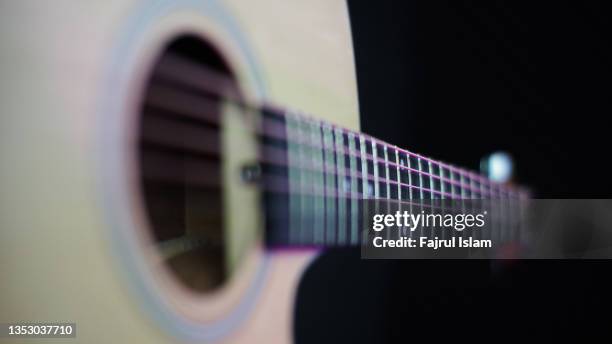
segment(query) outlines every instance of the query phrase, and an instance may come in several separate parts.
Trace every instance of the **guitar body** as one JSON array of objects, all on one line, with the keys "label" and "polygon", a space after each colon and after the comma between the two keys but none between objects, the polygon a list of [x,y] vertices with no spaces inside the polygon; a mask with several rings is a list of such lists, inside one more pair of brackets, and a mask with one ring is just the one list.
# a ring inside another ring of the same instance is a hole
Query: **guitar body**
[{"label": "guitar body", "polygon": [[[281,104],[353,130],[359,130],[358,103],[349,18],[345,2],[321,0],[290,3],[278,0],[253,1],[111,1],[95,3],[64,1],[42,4],[33,0],[2,4],[0,27],[2,91],[0,98],[2,136],[1,140],[0,265],[3,278],[0,299],[0,322],[76,322],[78,342],[112,342],[157,343],[191,341],[230,342],[291,342],[295,297],[302,273],[318,254],[312,249],[267,249],[259,233],[225,284],[207,293],[194,292],[177,281],[152,248],[149,226],[137,181],[134,144],[139,120],[139,108],[152,68],[164,48],[179,35],[192,35],[213,46],[230,67],[244,98],[254,104]],[[224,216],[230,232],[263,230],[258,190],[241,191],[230,168],[222,170],[227,193]],[[246,151],[245,145],[254,146],[253,138],[228,136],[227,149]]]}]

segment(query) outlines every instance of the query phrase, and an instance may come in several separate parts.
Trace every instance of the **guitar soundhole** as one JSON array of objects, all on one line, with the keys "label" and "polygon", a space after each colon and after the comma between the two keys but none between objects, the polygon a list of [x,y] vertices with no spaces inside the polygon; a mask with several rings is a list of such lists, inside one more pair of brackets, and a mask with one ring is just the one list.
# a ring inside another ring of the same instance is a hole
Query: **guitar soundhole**
[{"label": "guitar soundhole", "polygon": [[152,238],[163,263],[181,284],[196,292],[205,292],[219,287],[227,278],[224,245],[223,201],[220,121],[223,96],[227,85],[219,84],[216,80],[233,81],[233,77],[226,63],[211,45],[197,37],[183,36],[171,42],[159,57],[151,72],[142,103],[138,144],[141,189]]}]

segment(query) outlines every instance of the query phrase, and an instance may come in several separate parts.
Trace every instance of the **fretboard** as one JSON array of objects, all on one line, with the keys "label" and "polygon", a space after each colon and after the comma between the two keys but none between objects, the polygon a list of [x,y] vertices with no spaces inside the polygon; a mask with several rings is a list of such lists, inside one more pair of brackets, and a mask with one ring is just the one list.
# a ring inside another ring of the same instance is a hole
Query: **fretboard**
[{"label": "fretboard", "polygon": [[[314,246],[358,245],[366,216],[363,206],[369,200],[385,200],[417,212],[433,206],[440,200],[519,200],[529,197],[526,191],[490,181],[477,173],[434,160],[384,142],[373,137],[290,111],[243,102],[236,84],[218,72],[195,64],[178,56],[167,56],[156,78],[173,88],[157,87],[150,90],[151,125],[155,135],[146,138],[157,146],[167,145],[184,150],[197,152],[198,160],[183,162],[184,170],[165,167],[176,163],[171,160],[150,164],[160,170],[147,177],[216,188],[219,183],[214,172],[219,166],[204,163],[199,155],[216,156],[219,152],[218,141],[219,116],[213,116],[220,101],[228,102],[261,114],[260,127],[255,129],[260,139],[261,186],[264,194],[264,205],[266,216],[266,241],[268,245],[285,247]],[[509,209],[498,209],[499,235],[506,235],[513,202],[493,202]],[[203,128],[215,128],[195,131],[189,126],[182,129],[167,123],[167,113]]]},{"label": "fretboard", "polygon": [[440,200],[487,199],[516,200],[528,197],[526,191],[491,181],[478,173],[437,161],[384,142],[365,134],[352,131],[318,120],[294,113],[268,108],[262,112],[261,141],[261,155],[267,224],[267,244],[274,246],[330,246],[359,244],[365,214],[362,208],[365,200],[385,200],[409,207],[411,211],[424,209]]}]

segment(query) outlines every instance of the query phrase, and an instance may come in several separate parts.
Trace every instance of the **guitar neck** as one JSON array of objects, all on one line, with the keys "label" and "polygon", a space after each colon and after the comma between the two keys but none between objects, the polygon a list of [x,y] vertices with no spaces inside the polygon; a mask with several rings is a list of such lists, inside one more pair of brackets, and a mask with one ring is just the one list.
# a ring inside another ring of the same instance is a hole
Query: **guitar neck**
[{"label": "guitar neck", "polygon": [[[263,192],[266,223],[266,242],[271,246],[316,246],[358,245],[360,241],[358,232],[366,219],[363,202],[384,200],[419,205],[419,209],[438,200],[517,200],[528,198],[528,193],[524,190],[494,182],[474,172],[431,159],[387,143],[365,134],[353,131],[291,111],[271,106],[245,103],[236,85],[218,72],[197,66],[178,57],[166,57],[158,76],[166,83],[175,84],[197,91],[197,95],[178,95],[161,86],[152,90],[153,108],[160,108],[216,128],[221,126],[217,117],[209,115],[219,101],[227,102],[260,114],[259,126],[253,129],[259,138],[261,172],[247,171],[247,179],[261,173],[260,184]],[[219,148],[214,145],[215,140],[204,141],[200,134],[194,137],[182,135],[179,140],[190,149],[214,155],[219,153]],[[190,182],[207,186],[218,186],[218,179],[209,172],[188,174]],[[165,137],[169,127],[165,125],[160,127],[155,136]],[[205,133],[210,138],[218,134],[216,130]],[[197,171],[208,171],[212,168],[198,167]],[[161,168],[167,174],[167,163]]]},{"label": "guitar neck", "polygon": [[367,201],[390,201],[401,204],[418,205],[420,209],[439,200],[463,200],[467,199],[484,200],[517,200],[527,198],[529,194],[524,190],[494,182],[474,172],[431,159],[387,143],[367,135],[349,130],[292,112],[267,107],[262,113],[261,140],[261,157],[267,217],[267,243],[273,246],[338,246],[359,244],[359,232],[366,216],[363,205]]}]

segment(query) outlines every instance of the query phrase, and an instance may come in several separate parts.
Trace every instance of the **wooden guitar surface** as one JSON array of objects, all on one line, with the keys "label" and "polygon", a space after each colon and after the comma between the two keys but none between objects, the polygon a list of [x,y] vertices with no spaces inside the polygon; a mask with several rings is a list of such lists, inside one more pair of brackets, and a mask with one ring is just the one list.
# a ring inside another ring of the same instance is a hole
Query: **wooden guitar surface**
[{"label": "wooden guitar surface", "polygon": [[[31,321],[64,321],[77,323],[77,342],[158,343],[192,341],[266,342],[292,342],[293,301],[302,271],[317,253],[310,250],[279,250],[270,252],[260,247],[245,266],[245,278],[238,277],[225,288],[205,296],[194,296],[176,286],[165,286],[167,274],[155,275],[147,257],[149,249],[142,234],[147,225],[134,180],[134,153],[129,147],[133,143],[138,119],[137,111],[148,73],[163,47],[180,33],[198,36],[215,46],[229,63],[247,100],[255,104],[282,104],[354,130],[359,130],[357,92],[348,12],[344,1],[329,0],[296,2],[278,0],[245,1],[108,1],[96,3],[61,1],[48,2],[20,1],[1,5],[0,40],[2,44],[0,110],[2,116],[0,228],[0,260],[3,279],[0,297],[0,322]],[[172,289],[183,296],[167,297]]]}]

